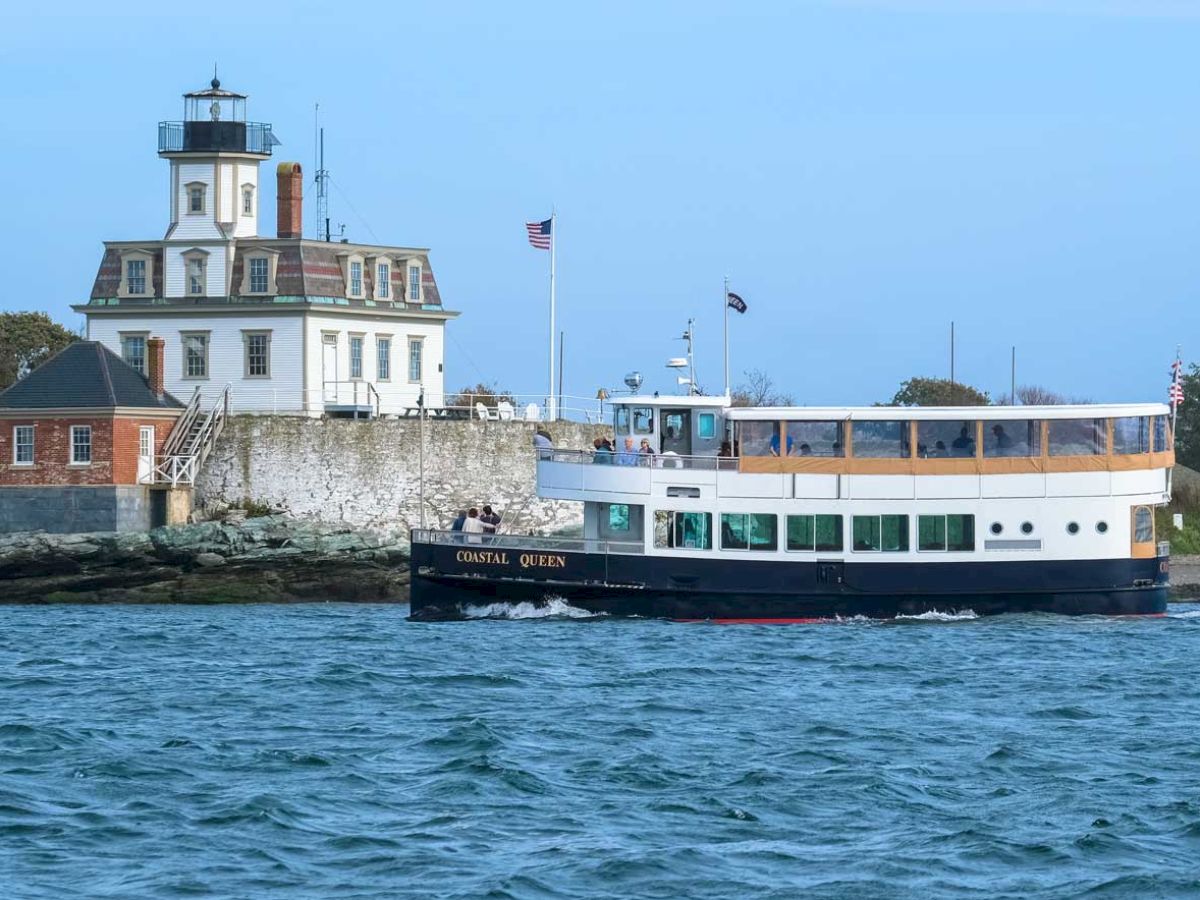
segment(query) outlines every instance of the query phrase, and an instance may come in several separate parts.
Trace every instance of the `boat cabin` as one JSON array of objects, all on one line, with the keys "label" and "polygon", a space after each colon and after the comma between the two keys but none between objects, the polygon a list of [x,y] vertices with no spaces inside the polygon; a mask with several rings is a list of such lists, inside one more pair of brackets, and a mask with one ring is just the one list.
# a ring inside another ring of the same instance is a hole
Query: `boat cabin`
[{"label": "boat cabin", "polygon": [[635,397],[614,404],[614,437],[618,449],[624,446],[625,437],[632,438],[636,449],[645,438],[655,454],[672,454],[685,457],[690,456],[715,457],[720,453],[723,443],[728,439],[725,414],[726,397]]}]

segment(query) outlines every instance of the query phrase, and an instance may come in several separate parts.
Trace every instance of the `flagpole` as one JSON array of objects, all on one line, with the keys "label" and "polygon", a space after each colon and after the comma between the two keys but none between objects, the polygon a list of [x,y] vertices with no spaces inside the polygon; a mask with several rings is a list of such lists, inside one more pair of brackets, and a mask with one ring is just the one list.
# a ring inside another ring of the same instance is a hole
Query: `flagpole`
[{"label": "flagpole", "polygon": [[726,397],[730,396],[729,353],[729,328],[728,330],[729,316],[728,278],[727,275],[724,279],[723,305],[724,325],[724,394]]},{"label": "flagpole", "polygon": [[558,413],[555,391],[555,351],[554,347],[556,334],[555,314],[556,310],[555,284],[556,266],[556,251],[558,239],[556,213],[552,206],[550,253],[550,304],[549,327],[549,379],[547,401],[548,418],[553,421],[557,421]]},{"label": "flagpole", "polygon": [[[1182,376],[1181,346],[1177,345],[1176,367],[1174,367],[1172,382],[1172,415],[1170,436],[1172,449],[1174,445],[1178,411],[1178,393],[1174,386],[1180,384]],[[1173,477],[1173,467],[1167,471],[1167,493],[1169,497],[1172,490]]]}]

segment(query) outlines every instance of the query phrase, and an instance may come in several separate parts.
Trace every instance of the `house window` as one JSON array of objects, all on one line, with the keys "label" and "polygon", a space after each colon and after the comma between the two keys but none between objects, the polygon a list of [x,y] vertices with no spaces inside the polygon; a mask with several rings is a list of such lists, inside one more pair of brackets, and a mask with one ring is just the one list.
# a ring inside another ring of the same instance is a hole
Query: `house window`
[{"label": "house window", "polygon": [[908,529],[908,517],[904,515],[884,515],[880,516],[854,516],[852,520],[852,548],[856,551],[906,552],[909,548]]},{"label": "house window", "polygon": [[132,294],[144,294],[146,290],[146,261],[140,260],[126,260],[126,273],[127,293]]},{"label": "house window", "polygon": [[245,378],[270,378],[270,332],[244,332],[244,349],[245,353],[244,368]]},{"label": "house window", "polygon": [[380,263],[377,265],[376,296],[379,299],[387,299],[390,295],[390,266],[386,263]]},{"label": "house window", "polygon": [[409,277],[408,300],[411,302],[419,302],[420,298],[421,270],[421,266],[409,266]]},{"label": "house window", "polygon": [[249,259],[249,288],[251,293],[266,293],[269,289],[269,260],[263,256]]},{"label": "house window", "polygon": [[349,345],[350,353],[350,378],[355,379],[361,379],[363,368],[363,336],[351,336]]},{"label": "house window", "polygon": [[192,183],[187,186],[188,210],[188,214],[203,214],[205,210],[205,200],[206,186],[202,183]]},{"label": "house window", "polygon": [[30,425],[14,426],[13,435],[13,464],[20,466],[32,465],[34,461],[34,426]]},{"label": "house window", "polygon": [[377,379],[380,381],[390,381],[390,358],[391,338],[379,337],[377,340]]},{"label": "house window", "polygon": [[183,333],[182,338],[184,354],[184,378],[208,378],[208,360],[209,338],[208,333]]},{"label": "house window", "polygon": [[349,265],[350,273],[350,294],[353,296],[361,296],[362,290],[363,264],[359,261],[351,261]]},{"label": "house window", "polygon": [[124,361],[145,377],[146,373],[146,335],[123,334],[120,339],[121,343],[121,354]]},{"label": "house window", "polygon": [[92,460],[92,435],[91,426],[71,426],[71,464],[78,465],[89,465]]},{"label": "house window", "polygon": [[205,285],[205,259],[196,255],[186,259],[187,271],[187,279],[188,295],[202,295],[206,294]]},{"label": "house window", "polygon": [[775,514],[721,514],[721,549],[728,550],[774,551],[777,547],[777,520]]},{"label": "house window", "polygon": [[242,191],[242,214],[246,216],[253,216],[253,204],[254,188],[250,185],[244,185]]},{"label": "house window", "polygon": [[423,377],[423,338],[409,338],[408,345],[408,371],[409,381],[415,383],[421,382]]}]

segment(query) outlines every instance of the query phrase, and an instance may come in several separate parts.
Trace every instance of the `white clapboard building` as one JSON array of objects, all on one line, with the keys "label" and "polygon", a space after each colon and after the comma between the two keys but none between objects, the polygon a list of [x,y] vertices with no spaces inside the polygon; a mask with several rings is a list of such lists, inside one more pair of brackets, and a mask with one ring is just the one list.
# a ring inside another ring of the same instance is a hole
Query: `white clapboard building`
[{"label": "white clapboard building", "polygon": [[444,310],[426,249],[304,239],[302,232],[303,174],[299,163],[279,163],[276,236],[264,236],[260,227],[260,170],[276,143],[269,124],[246,121],[244,95],[224,90],[215,77],[209,89],[186,94],[184,121],[159,124],[158,154],[170,164],[169,226],[161,240],[105,241],[105,252],[88,303],[74,308],[86,316],[88,338],[103,343],[144,374],[148,338],[164,338],[166,389],[184,400],[199,389],[204,405],[215,403],[226,392],[232,412],[326,415],[390,415],[415,410],[422,390],[429,406],[444,404],[443,352],[446,321],[458,314]]}]

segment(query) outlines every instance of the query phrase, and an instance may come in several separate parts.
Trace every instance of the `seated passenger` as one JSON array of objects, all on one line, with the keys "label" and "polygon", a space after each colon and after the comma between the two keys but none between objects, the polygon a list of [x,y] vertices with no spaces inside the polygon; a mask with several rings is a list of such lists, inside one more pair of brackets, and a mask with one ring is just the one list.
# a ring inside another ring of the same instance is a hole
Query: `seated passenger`
[{"label": "seated passenger", "polygon": [[799,455],[803,457],[806,456],[812,456],[812,451],[810,445],[807,443],[802,443],[799,448]]},{"label": "seated passenger", "polygon": [[1005,456],[1012,455],[1013,442],[1010,436],[1007,435],[1002,425],[997,424],[992,427],[992,432],[995,437],[995,444],[998,451],[1001,451],[996,455]]},{"label": "seated passenger", "polygon": [[944,458],[948,456],[947,448],[942,440],[938,440],[935,444],[933,451],[928,455],[933,458]]},{"label": "seated passenger", "polygon": [[[779,430],[775,429],[769,444],[770,454],[776,457],[780,457],[781,444]],[[793,438],[789,435],[786,441],[786,455],[791,456],[792,454],[794,442]]]},{"label": "seated passenger", "polygon": [[600,464],[610,464],[613,456],[611,446],[605,439],[597,437],[593,442],[594,449],[593,456],[593,463]]},{"label": "seated passenger", "polygon": [[837,457],[843,457],[843,450],[841,442],[835,441],[831,446],[831,450],[832,456]]},{"label": "seated passenger", "polygon": [[968,426],[963,426],[958,437],[952,442],[953,456],[958,457],[973,457],[975,454],[975,440],[970,434]]}]

